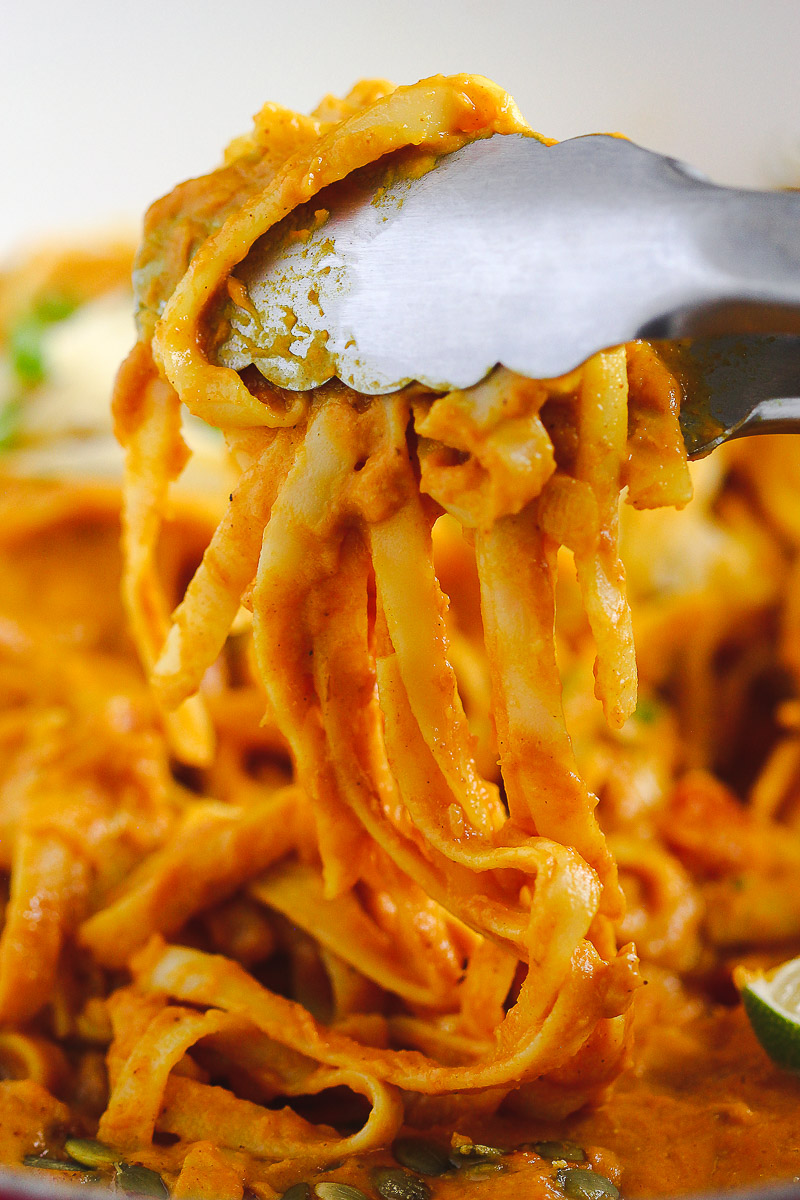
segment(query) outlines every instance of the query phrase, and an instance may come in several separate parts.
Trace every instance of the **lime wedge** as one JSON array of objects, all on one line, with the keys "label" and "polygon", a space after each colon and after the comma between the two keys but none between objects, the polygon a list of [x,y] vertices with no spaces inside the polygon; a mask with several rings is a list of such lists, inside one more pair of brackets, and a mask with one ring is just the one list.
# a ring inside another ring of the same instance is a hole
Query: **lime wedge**
[{"label": "lime wedge", "polygon": [[743,1005],[757,1039],[774,1062],[784,1069],[800,1074],[800,957],[791,960],[767,975],[754,975],[741,969],[735,973],[736,981],[740,988]]}]

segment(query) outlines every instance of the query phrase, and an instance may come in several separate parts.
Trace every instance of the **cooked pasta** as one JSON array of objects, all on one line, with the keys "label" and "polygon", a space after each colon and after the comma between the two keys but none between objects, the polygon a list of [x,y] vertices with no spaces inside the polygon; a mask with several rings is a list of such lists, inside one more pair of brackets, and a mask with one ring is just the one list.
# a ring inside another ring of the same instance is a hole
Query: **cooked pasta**
[{"label": "cooked pasta", "polygon": [[[460,76],[396,89],[374,81],[304,117],[267,104],[215,173],[183,184],[151,209],[134,269],[139,337],[116,378],[113,417],[125,454],[124,479],[70,476],[69,462],[91,442],[108,449],[101,420],[47,428],[59,394],[47,368],[54,332],[71,337],[126,275],[123,251],[47,254],[2,279],[0,323],[9,362],[0,529],[0,845],[7,882],[0,963],[0,1161],[100,1177],[124,1189],[239,1200],[245,1195],[342,1200],[359,1196],[570,1195],[587,1167],[629,1196],[788,1175],[798,1170],[796,1084],[761,1056],[734,1002],[732,966],[782,961],[800,942],[797,786],[800,775],[800,611],[796,599],[800,486],[790,438],[727,448],[690,472],[678,422],[682,389],[652,345],[642,342],[600,353],[566,378],[533,381],[499,368],[474,388],[441,394],[415,385],[389,396],[362,397],[335,380],[309,393],[290,393],[215,359],[232,308],[250,302],[237,270],[257,238],[324,188],[379,159],[416,171],[473,138],[528,129],[507,94],[481,78]],[[754,1123],[766,1116],[787,1134],[781,1156],[754,1151]]]}]

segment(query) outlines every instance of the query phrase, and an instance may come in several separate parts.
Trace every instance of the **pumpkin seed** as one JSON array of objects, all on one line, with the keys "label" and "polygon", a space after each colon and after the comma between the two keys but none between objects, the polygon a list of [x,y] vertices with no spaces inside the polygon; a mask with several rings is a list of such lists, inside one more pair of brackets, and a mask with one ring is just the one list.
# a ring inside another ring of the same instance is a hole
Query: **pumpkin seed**
[{"label": "pumpkin seed", "polygon": [[108,1165],[115,1165],[121,1161],[121,1155],[110,1147],[94,1139],[68,1138],[65,1143],[65,1148],[68,1154],[79,1163],[88,1167],[96,1167]]},{"label": "pumpkin seed", "polygon": [[169,1192],[161,1176],[156,1172],[140,1164],[130,1164],[122,1162],[116,1164],[116,1190],[133,1195],[154,1197],[158,1200],[166,1200],[169,1196]]},{"label": "pumpkin seed", "polygon": [[401,1168],[387,1167],[377,1167],[370,1172],[370,1178],[380,1196],[385,1200],[430,1200],[431,1194],[431,1188],[422,1179]]},{"label": "pumpkin seed", "polygon": [[304,1182],[300,1182],[290,1187],[283,1194],[280,1200],[311,1200],[311,1190],[309,1184]]},{"label": "pumpkin seed", "polygon": [[392,1148],[393,1155],[400,1164],[422,1175],[433,1177],[441,1175],[451,1169],[452,1165],[447,1151],[435,1143],[426,1139],[409,1137],[396,1140]]},{"label": "pumpkin seed", "polygon": [[63,1171],[82,1172],[82,1167],[78,1162],[53,1159],[45,1156],[27,1155],[22,1159],[25,1166],[56,1171]]},{"label": "pumpkin seed", "polygon": [[460,1178],[475,1181],[488,1178],[498,1173],[506,1170],[506,1164],[497,1161],[479,1163],[462,1168],[460,1172]]},{"label": "pumpkin seed", "polygon": [[549,1161],[565,1160],[571,1162],[586,1162],[586,1156],[582,1147],[573,1141],[545,1141],[528,1144],[524,1148],[530,1147],[543,1158]]},{"label": "pumpkin seed", "polygon": [[459,1169],[465,1166],[494,1162],[505,1156],[506,1151],[497,1147],[481,1144],[466,1143],[452,1149],[450,1155],[450,1162]]},{"label": "pumpkin seed", "polygon": [[594,1171],[580,1168],[559,1169],[556,1174],[559,1183],[567,1196],[575,1200],[619,1200],[620,1194],[618,1189],[611,1181]]},{"label": "pumpkin seed", "polygon": [[319,1200],[367,1200],[365,1194],[358,1188],[348,1184],[325,1181],[315,1185],[315,1193]]}]

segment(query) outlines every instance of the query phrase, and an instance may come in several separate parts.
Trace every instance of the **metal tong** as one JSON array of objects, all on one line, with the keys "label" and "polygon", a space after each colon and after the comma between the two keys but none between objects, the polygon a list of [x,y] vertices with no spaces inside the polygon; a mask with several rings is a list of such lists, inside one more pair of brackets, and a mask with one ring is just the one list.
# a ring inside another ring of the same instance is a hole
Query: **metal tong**
[{"label": "metal tong", "polygon": [[736,435],[800,429],[800,194],[720,187],[685,165],[612,135],[590,135],[548,146],[532,136],[512,134],[481,139],[443,157],[423,175],[376,167],[355,173],[303,205],[256,243],[235,272],[249,294],[249,305],[229,304],[230,334],[216,351],[216,362],[240,370],[252,363],[270,381],[289,390],[308,390],[335,376],[364,394],[384,394],[416,381],[439,391],[470,387],[499,364],[533,378],[564,375],[599,350],[640,338],[679,340],[679,361],[692,383],[680,418],[688,450],[695,457]]}]

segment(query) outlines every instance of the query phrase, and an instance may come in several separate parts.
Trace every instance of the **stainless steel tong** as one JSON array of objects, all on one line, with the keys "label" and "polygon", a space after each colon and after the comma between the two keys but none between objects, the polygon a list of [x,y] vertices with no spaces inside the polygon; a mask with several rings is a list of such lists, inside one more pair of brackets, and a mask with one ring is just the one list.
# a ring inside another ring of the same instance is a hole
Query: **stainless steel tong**
[{"label": "stainless steel tong", "polygon": [[258,241],[235,273],[250,294],[247,306],[229,305],[230,334],[217,351],[217,362],[240,370],[251,363],[274,384],[303,391],[336,376],[364,394],[384,394],[415,380],[437,390],[469,387],[499,364],[533,378],[563,375],[596,351],[636,339],[681,339],[681,363],[694,382],[681,420],[689,452],[696,457],[732,436],[800,428],[800,193],[734,189],[715,185],[690,167],[617,137],[594,134],[547,146],[533,136],[494,135],[441,158],[423,175],[364,170],[329,188]]}]

